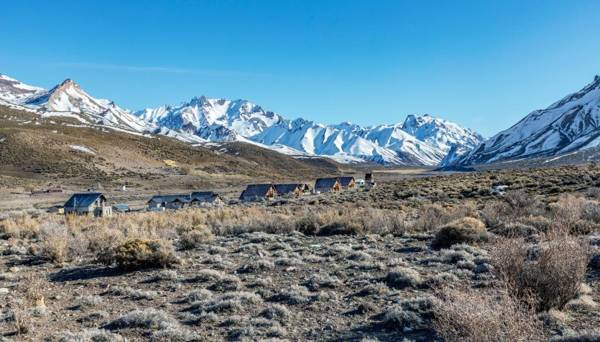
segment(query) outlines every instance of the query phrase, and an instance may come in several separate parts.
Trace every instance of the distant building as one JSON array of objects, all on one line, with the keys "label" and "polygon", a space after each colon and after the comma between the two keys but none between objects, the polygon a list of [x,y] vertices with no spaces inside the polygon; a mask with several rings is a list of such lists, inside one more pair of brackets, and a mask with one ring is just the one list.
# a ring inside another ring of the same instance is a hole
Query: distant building
[{"label": "distant building", "polygon": [[373,175],[374,174],[370,172],[365,174],[365,180],[364,178],[365,185],[364,183],[365,188],[369,189],[375,186],[376,184]]},{"label": "distant building", "polygon": [[113,207],[113,211],[119,213],[126,213],[131,211],[131,209],[128,204],[120,203],[112,206]]},{"label": "distant building", "polygon": [[240,200],[246,202],[253,201],[268,200],[278,195],[277,191],[272,184],[251,184],[244,190],[240,196]]},{"label": "distant building", "polygon": [[64,211],[65,215],[93,215],[96,217],[112,216],[112,207],[107,204],[107,199],[102,193],[96,192],[89,192],[87,193],[77,193],[72,195],[64,205]]},{"label": "distant building", "polygon": [[297,183],[293,184],[275,184],[274,186],[276,190],[278,196],[298,197],[305,193],[310,191],[310,187],[306,184]]},{"label": "distant building", "polygon": [[354,177],[350,176],[343,176],[338,178],[341,185],[343,189],[352,189],[356,187],[356,182]]},{"label": "distant building", "polygon": [[222,204],[223,202],[220,196],[217,194],[211,191],[200,191],[198,192],[192,192],[190,196],[190,205],[215,204]]},{"label": "distant building", "polygon": [[332,177],[330,178],[320,178],[316,180],[314,190],[317,193],[333,192],[337,192],[341,190],[342,189],[342,185],[337,177]]},{"label": "distant building", "polygon": [[190,196],[186,194],[178,194],[176,195],[157,195],[152,197],[148,202],[148,209],[152,210],[171,209],[179,209],[183,208],[186,204],[190,203]]}]

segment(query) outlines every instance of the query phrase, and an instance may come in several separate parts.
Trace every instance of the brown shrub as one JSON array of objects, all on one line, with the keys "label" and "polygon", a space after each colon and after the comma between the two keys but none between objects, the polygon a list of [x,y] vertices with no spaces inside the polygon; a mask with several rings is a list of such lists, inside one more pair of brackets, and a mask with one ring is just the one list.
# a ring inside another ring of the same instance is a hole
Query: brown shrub
[{"label": "brown shrub", "polygon": [[485,241],[487,238],[487,232],[485,228],[485,224],[481,221],[472,217],[464,217],[464,218],[453,221],[439,229],[432,243],[432,247],[436,249],[447,248],[458,243],[471,243],[481,241]]},{"label": "brown shrub", "polygon": [[182,249],[193,249],[205,244],[214,240],[214,236],[208,228],[204,226],[198,226],[198,228],[187,231],[181,233],[179,241],[180,245]]},{"label": "brown shrub", "polygon": [[23,215],[15,217],[9,218],[4,220],[0,221],[0,235],[5,235],[9,237],[20,238],[34,238],[38,237],[40,230],[41,221],[32,217],[27,215]]},{"label": "brown shrub", "polygon": [[99,257],[99,261],[107,265],[112,265],[116,264],[119,268],[128,269],[136,269],[160,267],[169,267],[180,262],[175,255],[171,244],[165,241],[155,240],[151,240],[131,239],[122,244],[103,253]]},{"label": "brown shrub", "polygon": [[536,317],[534,311],[517,299],[511,296],[508,291],[445,288],[438,293],[438,300],[434,302],[434,314],[433,325],[438,335],[446,341],[494,342],[499,341],[545,341],[542,324]]},{"label": "brown shrub", "polygon": [[581,284],[584,279],[589,256],[589,247],[569,235],[558,235],[556,236],[547,236],[536,248],[532,248],[522,239],[506,239],[497,243],[492,250],[491,256],[495,271],[498,275],[517,296],[525,298],[533,294],[538,301],[538,310],[545,310],[562,307],[570,300],[576,297]]}]

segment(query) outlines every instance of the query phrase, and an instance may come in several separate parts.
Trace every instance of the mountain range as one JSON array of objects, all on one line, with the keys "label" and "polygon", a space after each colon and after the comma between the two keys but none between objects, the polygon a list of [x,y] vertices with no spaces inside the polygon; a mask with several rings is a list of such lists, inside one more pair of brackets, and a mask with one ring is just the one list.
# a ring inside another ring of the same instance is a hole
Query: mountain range
[{"label": "mountain range", "polygon": [[176,106],[164,106],[136,111],[129,111],[108,100],[94,98],[73,81],[68,79],[49,90],[29,85],[4,75],[0,75],[0,102],[28,110],[33,110],[43,117],[60,116],[76,118],[82,125],[98,125],[139,134],[162,134],[195,144],[239,141],[254,144],[287,154],[300,157],[311,156],[327,156],[340,162],[355,163],[368,161],[386,165],[439,165],[451,150],[459,156],[478,145],[483,139],[479,134],[454,123],[428,115],[417,116],[409,115],[402,123],[364,127],[346,122],[334,125],[325,125],[300,118],[292,120],[245,100],[214,99],[200,96]]},{"label": "mountain range", "polygon": [[74,118],[82,125],[97,125],[134,134],[165,135],[193,144],[209,144],[231,142],[248,143],[300,158],[311,156],[325,156],[344,163],[372,162],[387,165],[466,166],[543,157],[552,157],[600,147],[600,76],[596,76],[592,82],[579,91],[567,96],[545,109],[533,111],[513,126],[486,140],[479,134],[456,124],[430,115],[409,115],[400,123],[364,127],[347,122],[331,125],[322,124],[301,118],[292,120],[245,100],[218,99],[201,96],[174,106],[167,105],[135,111],[127,110],[108,100],[94,98],[73,81],[68,79],[49,90],[29,85],[4,75],[0,75],[0,104],[35,112],[44,117],[60,116]]}]

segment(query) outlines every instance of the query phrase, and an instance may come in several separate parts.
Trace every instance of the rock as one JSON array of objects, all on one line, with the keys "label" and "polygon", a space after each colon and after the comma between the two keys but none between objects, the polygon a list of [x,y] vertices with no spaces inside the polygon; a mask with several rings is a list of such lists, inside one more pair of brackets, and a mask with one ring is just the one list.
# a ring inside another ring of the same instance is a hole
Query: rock
[{"label": "rock", "polygon": [[0,295],[5,295],[9,293],[9,289],[7,288],[0,288]]}]

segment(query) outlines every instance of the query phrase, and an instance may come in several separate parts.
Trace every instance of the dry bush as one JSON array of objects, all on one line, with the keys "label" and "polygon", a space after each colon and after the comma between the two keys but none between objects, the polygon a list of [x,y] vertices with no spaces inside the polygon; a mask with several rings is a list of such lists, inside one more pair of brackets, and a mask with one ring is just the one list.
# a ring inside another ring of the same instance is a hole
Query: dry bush
[{"label": "dry bush", "polygon": [[492,230],[492,232],[498,235],[505,237],[527,237],[537,233],[538,232],[536,228],[532,226],[519,222],[511,223],[500,224],[499,226]]},{"label": "dry bush", "polygon": [[107,265],[116,265],[121,268],[130,270],[135,269],[162,267],[169,267],[180,262],[175,255],[171,244],[167,241],[153,240],[147,240],[133,239],[127,241],[122,244],[103,253],[99,257],[99,261]]},{"label": "dry bush", "polygon": [[42,258],[55,263],[63,263],[84,254],[87,248],[86,242],[81,235],[71,231],[64,225],[53,223],[46,223],[41,226],[39,234],[40,243],[39,254]]},{"label": "dry bush", "polygon": [[600,212],[600,207],[596,204],[587,200],[583,197],[569,194],[565,194],[560,197],[557,202],[551,204],[553,222],[555,226],[561,229],[577,235],[586,234],[599,230]]},{"label": "dry bush", "polygon": [[413,229],[416,231],[430,231],[435,228],[446,224],[454,219],[458,219],[468,215],[465,213],[471,210],[462,208],[457,210],[454,212],[450,209],[445,208],[437,204],[432,204],[430,205],[426,205],[418,209],[417,218],[413,224]]},{"label": "dry bush", "polygon": [[509,292],[504,290],[491,290],[457,289],[446,287],[438,293],[438,300],[434,302],[434,314],[433,325],[438,335],[446,341],[494,342],[499,341],[511,342],[516,341],[545,341],[542,322],[538,320],[533,310],[521,301],[511,296]]},{"label": "dry bush", "polygon": [[493,248],[491,254],[492,263],[497,274],[517,296],[525,298],[533,295],[538,299],[538,310],[547,310],[553,308],[561,308],[570,300],[575,298],[584,279],[589,256],[589,247],[572,236],[562,234],[554,236],[546,236],[538,246],[530,246],[522,239],[505,239],[497,243]]},{"label": "dry bush", "polygon": [[481,210],[480,214],[483,220],[488,227],[495,227],[501,224],[515,223],[522,220],[523,217],[541,216],[547,213],[542,202],[537,198],[522,191],[513,191],[507,193],[502,200],[498,200],[488,201]]},{"label": "dry bush", "polygon": [[485,224],[481,221],[472,217],[464,217],[464,218],[456,220],[440,228],[436,234],[434,239],[432,242],[432,247],[436,249],[447,248],[455,244],[462,243],[472,243],[487,240],[487,232],[485,228]]},{"label": "dry bush", "polygon": [[191,249],[196,248],[202,245],[214,240],[214,236],[208,228],[204,226],[199,226],[194,229],[180,233],[180,237],[179,242],[182,249]]},{"label": "dry bush", "polygon": [[16,217],[10,217],[4,220],[0,221],[0,235],[6,235],[7,237],[22,238],[37,238],[40,231],[40,227],[41,223],[39,219],[34,218],[28,215],[21,215]]},{"label": "dry bush", "polygon": [[393,288],[401,289],[407,287],[416,287],[422,284],[422,280],[420,274],[415,270],[411,268],[407,267],[397,267],[397,268],[390,270],[386,276],[385,280],[388,285]]},{"label": "dry bush", "polygon": [[536,197],[528,194],[524,191],[519,190],[517,191],[511,191],[507,193],[504,197],[504,201],[508,206],[507,211],[501,213],[505,216],[517,218],[526,216],[537,215],[543,215],[545,211],[543,203]]}]

